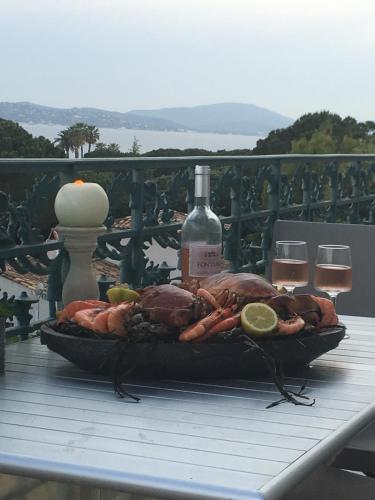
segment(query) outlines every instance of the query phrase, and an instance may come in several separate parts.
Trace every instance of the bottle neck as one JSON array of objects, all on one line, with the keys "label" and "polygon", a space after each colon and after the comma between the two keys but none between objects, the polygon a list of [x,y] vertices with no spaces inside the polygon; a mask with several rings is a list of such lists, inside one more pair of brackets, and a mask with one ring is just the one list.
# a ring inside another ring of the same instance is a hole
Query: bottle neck
[{"label": "bottle neck", "polygon": [[195,174],[195,206],[209,206],[210,200],[210,174]]}]

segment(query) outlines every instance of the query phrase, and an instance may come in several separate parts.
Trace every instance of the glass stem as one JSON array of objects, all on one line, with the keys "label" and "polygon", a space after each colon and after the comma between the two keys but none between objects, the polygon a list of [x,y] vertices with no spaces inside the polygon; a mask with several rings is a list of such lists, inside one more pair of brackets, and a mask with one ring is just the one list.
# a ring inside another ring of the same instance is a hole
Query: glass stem
[{"label": "glass stem", "polygon": [[330,297],[333,304],[336,310],[337,299],[337,295],[331,295],[331,297]]}]

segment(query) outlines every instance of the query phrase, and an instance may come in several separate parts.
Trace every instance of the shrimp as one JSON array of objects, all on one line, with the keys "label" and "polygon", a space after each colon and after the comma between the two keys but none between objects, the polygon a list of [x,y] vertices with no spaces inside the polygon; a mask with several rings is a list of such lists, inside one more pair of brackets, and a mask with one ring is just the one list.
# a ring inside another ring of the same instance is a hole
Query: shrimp
[{"label": "shrimp", "polygon": [[211,305],[214,309],[218,309],[221,307],[220,305],[212,294],[206,290],[202,288],[199,288],[196,294],[197,296],[202,298]]},{"label": "shrimp", "polygon": [[227,318],[233,315],[233,308],[219,308],[214,311],[210,314],[192,325],[181,333],[179,337],[179,341],[184,342],[193,341],[205,335],[208,330],[218,323]]},{"label": "shrimp", "polygon": [[209,338],[221,332],[229,331],[236,327],[240,324],[241,319],[240,318],[241,313],[239,312],[234,315],[221,321],[208,330],[203,336],[199,337],[193,342],[199,343],[203,342]]},{"label": "shrimp", "polygon": [[82,309],[78,311],[74,314],[73,321],[77,323],[79,325],[85,328],[92,330],[94,330],[94,323],[96,316],[103,310],[100,308],[89,308],[85,309]]},{"label": "shrimp", "polygon": [[134,310],[134,303],[127,303],[123,303],[110,309],[107,321],[108,328],[108,332],[117,334],[118,335],[123,336],[127,334],[127,332],[124,324],[126,319]]},{"label": "shrimp", "polygon": [[96,317],[95,318],[93,326],[94,331],[98,333],[110,333],[110,331],[108,327],[108,319],[109,315],[113,309],[116,309],[113,307],[109,307],[98,313]]},{"label": "shrimp", "polygon": [[78,311],[88,309],[103,308],[111,306],[109,303],[96,300],[87,300],[83,301],[79,300],[75,301],[69,303],[61,312],[58,319],[58,324],[65,320],[71,320],[75,315]]}]

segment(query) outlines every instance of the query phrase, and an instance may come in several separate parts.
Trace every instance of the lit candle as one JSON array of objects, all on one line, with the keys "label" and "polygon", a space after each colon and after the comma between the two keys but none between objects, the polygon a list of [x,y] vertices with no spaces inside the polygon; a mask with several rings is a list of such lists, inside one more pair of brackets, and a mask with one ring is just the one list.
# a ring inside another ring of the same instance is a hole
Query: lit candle
[{"label": "lit candle", "polygon": [[66,184],[58,191],[55,201],[55,213],[60,225],[68,227],[97,227],[102,225],[108,215],[109,205],[108,198],[103,188],[99,185],[95,183],[86,183],[81,180],[76,180],[75,182]]}]

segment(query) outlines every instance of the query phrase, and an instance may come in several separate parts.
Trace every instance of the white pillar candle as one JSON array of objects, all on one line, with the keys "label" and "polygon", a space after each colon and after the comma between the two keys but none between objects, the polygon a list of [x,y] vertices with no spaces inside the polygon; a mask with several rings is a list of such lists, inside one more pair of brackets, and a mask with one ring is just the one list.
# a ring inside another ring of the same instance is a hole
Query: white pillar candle
[{"label": "white pillar candle", "polygon": [[99,185],[95,183],[86,183],[80,180],[66,184],[58,191],[55,201],[55,210],[56,216],[61,226],[72,227],[98,227],[102,225],[108,215],[109,205],[108,198],[103,188]]}]

